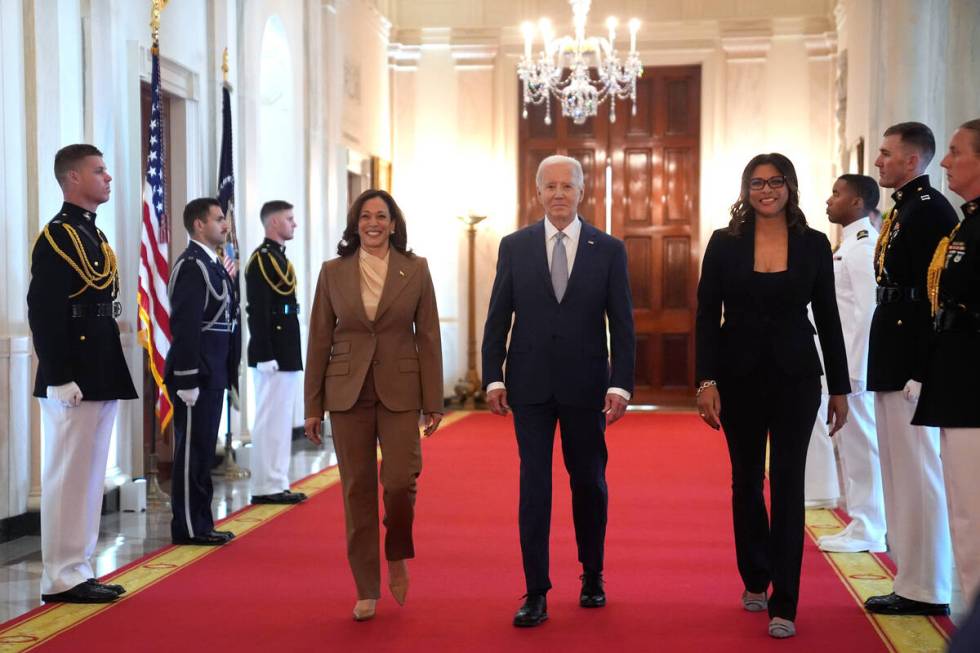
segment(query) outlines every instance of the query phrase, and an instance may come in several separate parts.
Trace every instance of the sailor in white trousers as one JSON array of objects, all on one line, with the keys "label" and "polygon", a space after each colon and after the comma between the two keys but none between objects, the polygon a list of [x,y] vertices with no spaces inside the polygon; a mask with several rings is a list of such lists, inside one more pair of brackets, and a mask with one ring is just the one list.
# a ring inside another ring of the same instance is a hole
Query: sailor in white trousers
[{"label": "sailor in white trousers", "polygon": [[885,552],[886,525],[873,396],[867,389],[867,355],[870,330],[875,304],[876,283],[873,264],[875,244],[878,238],[867,214],[879,201],[878,183],[869,176],[846,174],[835,182],[831,196],[827,201],[827,212],[830,222],[843,226],[841,243],[834,255],[836,294],[847,351],[852,393],[847,396],[850,418],[835,437],[840,459],[847,513],[851,520],[845,529],[837,534],[821,538],[819,545],[822,550],[833,552]]}]

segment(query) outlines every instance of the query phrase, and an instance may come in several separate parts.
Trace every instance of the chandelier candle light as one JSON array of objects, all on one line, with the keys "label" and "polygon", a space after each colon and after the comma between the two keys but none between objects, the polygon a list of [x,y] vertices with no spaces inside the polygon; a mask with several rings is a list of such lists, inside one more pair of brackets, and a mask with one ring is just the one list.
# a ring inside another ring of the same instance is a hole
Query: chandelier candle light
[{"label": "chandelier candle light", "polygon": [[[615,47],[617,21],[614,16],[607,19],[608,37],[586,37],[585,28],[592,0],[568,0],[572,8],[575,35],[556,39],[550,22],[543,17],[538,24],[544,47],[535,57],[532,51],[535,29],[533,23],[525,22],[522,26],[524,38],[524,54],[518,65],[518,75],[523,84],[523,118],[528,118],[528,104],[545,104],[545,124],[551,125],[551,95],[561,102],[563,115],[579,125],[597,114],[598,106],[606,97],[610,97],[609,121],[615,122],[615,100],[629,98],[632,102],[632,115],[636,113],[636,81],[642,74],[643,68],[636,51],[636,38],[640,22],[635,17],[629,21],[630,47],[625,60],[621,62]],[[592,67],[598,75],[593,78]]]}]

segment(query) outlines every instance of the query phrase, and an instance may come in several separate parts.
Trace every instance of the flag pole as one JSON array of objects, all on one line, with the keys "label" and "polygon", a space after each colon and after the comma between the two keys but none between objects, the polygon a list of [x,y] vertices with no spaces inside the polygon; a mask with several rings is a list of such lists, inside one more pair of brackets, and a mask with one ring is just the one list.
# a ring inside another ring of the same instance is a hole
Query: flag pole
[{"label": "flag pole", "polygon": [[[222,476],[227,480],[242,480],[250,478],[251,474],[250,470],[239,465],[235,459],[233,444],[232,409],[232,389],[226,393],[226,429],[223,460],[219,468],[214,473]],[[226,102],[231,102],[227,98],[230,91],[230,86],[228,82],[229,62],[228,48],[224,47],[221,70],[223,74],[223,108],[222,151],[218,177],[219,193],[226,171],[229,175],[233,168],[231,161],[227,161],[229,170],[223,170],[225,150],[225,139],[231,139],[230,126],[230,106],[225,106]],[[235,291],[240,298],[239,277],[239,272],[236,265],[236,271],[232,281],[236,286]],[[234,238],[234,215],[229,216],[232,223],[228,238]],[[231,207],[235,206],[233,194],[228,201]],[[226,214],[234,210],[228,211],[228,206],[223,206]],[[235,239],[234,246],[237,255],[237,239]],[[229,115],[225,116],[226,111]]]},{"label": "flag pole", "polygon": [[[161,487],[159,483],[159,456],[157,452],[157,440],[160,434],[159,425],[160,414],[157,408],[159,404],[159,390],[154,379],[152,384],[155,398],[151,431],[150,450],[148,460],[148,468],[145,473],[146,485],[146,508],[148,512],[165,512],[170,510],[169,496]],[[151,23],[152,56],[159,56],[159,34],[161,13],[166,4],[167,0],[152,0]],[[152,355],[148,350],[147,358]]]}]

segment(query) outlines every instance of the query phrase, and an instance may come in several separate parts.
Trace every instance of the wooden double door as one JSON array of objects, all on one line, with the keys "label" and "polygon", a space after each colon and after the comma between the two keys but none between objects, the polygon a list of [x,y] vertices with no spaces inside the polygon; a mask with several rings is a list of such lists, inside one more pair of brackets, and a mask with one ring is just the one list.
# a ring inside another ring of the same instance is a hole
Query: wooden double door
[{"label": "wooden double door", "polygon": [[561,116],[559,107],[552,101],[552,125],[544,124],[544,106],[529,108],[529,118],[520,120],[519,155],[520,226],[540,219],[544,213],[536,198],[535,176],[540,160],[554,153],[563,154],[579,159],[585,173],[585,191],[579,212],[586,221],[624,241],[627,251],[637,339],[636,382],[633,404],[685,405],[693,403],[694,379],[694,329],[699,258],[698,230],[700,166],[700,66],[646,67],[637,87],[636,116],[632,115],[629,101],[618,103],[616,123],[608,121],[608,100],[602,104],[599,115],[580,126]]}]

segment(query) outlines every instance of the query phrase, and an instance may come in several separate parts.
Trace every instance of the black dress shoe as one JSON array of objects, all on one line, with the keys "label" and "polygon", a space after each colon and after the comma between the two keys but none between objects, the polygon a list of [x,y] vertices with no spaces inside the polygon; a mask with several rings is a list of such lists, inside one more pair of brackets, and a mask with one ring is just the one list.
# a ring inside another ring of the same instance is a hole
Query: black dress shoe
[{"label": "black dress shoe", "polygon": [[524,603],[514,616],[513,625],[517,627],[533,627],[539,625],[548,619],[546,597],[544,594],[528,594]]},{"label": "black dress shoe", "polygon": [[584,573],[580,578],[582,585],[579,601],[581,607],[590,608],[599,608],[606,606],[606,597],[603,586],[603,579],[601,573]]},{"label": "black dress shoe", "polygon": [[287,490],[278,493],[265,495],[254,495],[251,499],[251,504],[288,504],[288,505],[300,503],[306,499],[306,495],[299,493],[292,493]]},{"label": "black dress shoe", "polygon": [[212,546],[219,546],[231,541],[225,537],[214,532],[209,533],[188,538],[173,538],[172,543],[176,545],[189,545]]},{"label": "black dress shoe", "polygon": [[41,594],[42,601],[46,603],[76,603],[87,604],[110,603],[118,599],[118,594],[103,587],[99,586],[93,585],[86,581],[68,590],[59,593],[51,594]]},{"label": "black dress shoe", "polygon": [[96,578],[91,578],[86,581],[87,585],[98,587],[109,590],[119,596],[126,593],[126,589],[121,585],[100,583]]},{"label": "black dress shoe", "polygon": [[867,611],[871,613],[898,616],[908,615],[931,616],[948,616],[950,612],[948,604],[935,604],[917,601],[900,596],[893,592],[887,595],[873,596],[866,600],[864,605]]},{"label": "black dress shoe", "polygon": [[227,541],[233,540],[237,536],[233,532],[229,531],[223,531],[213,530],[208,533],[208,535],[216,535],[222,537]]}]

